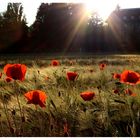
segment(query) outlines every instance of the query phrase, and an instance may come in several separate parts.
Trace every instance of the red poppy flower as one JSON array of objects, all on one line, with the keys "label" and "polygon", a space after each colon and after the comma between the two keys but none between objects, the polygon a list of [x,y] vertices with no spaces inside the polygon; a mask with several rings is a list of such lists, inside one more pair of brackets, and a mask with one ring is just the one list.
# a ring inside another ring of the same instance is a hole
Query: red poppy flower
[{"label": "red poppy flower", "polygon": [[99,65],[100,69],[100,70],[104,70],[104,69],[106,66],[106,64],[104,63],[102,63]]},{"label": "red poppy flower", "polygon": [[51,63],[52,66],[56,66],[60,65],[60,62],[57,60],[52,60]]},{"label": "red poppy flower", "polygon": [[0,79],[2,77],[2,73],[0,73]]},{"label": "red poppy flower", "polygon": [[13,78],[11,79],[23,81],[25,77],[26,71],[26,66],[21,64],[8,64],[4,67],[4,71],[7,76],[8,77]]},{"label": "red poppy flower", "polygon": [[12,78],[8,77],[7,76],[5,80],[7,81],[5,82],[11,82],[12,80]]},{"label": "red poppy flower", "polygon": [[136,72],[130,70],[127,70],[123,71],[123,72],[120,77],[120,82],[132,85],[139,84],[140,84],[140,74]]},{"label": "red poppy flower", "polygon": [[116,79],[120,79],[121,75],[117,73],[113,73],[113,78]]},{"label": "red poppy flower", "polygon": [[76,72],[67,72],[67,79],[70,81],[74,81],[78,75]]},{"label": "red poppy flower", "polygon": [[45,93],[39,90],[34,90],[29,92],[28,92],[25,94],[23,95],[27,98],[28,102],[26,103],[30,104],[39,105],[41,107],[45,107],[45,103],[47,96]]},{"label": "red poppy flower", "polygon": [[63,127],[64,127],[64,136],[67,135],[69,135],[68,130],[68,123],[66,122]]},{"label": "red poppy flower", "polygon": [[83,99],[84,101],[88,101],[92,100],[95,95],[95,93],[93,92],[87,91],[80,94],[80,95]]},{"label": "red poppy flower", "polygon": [[125,94],[132,96],[136,96],[137,95],[130,90],[131,89],[126,89],[125,92]]}]

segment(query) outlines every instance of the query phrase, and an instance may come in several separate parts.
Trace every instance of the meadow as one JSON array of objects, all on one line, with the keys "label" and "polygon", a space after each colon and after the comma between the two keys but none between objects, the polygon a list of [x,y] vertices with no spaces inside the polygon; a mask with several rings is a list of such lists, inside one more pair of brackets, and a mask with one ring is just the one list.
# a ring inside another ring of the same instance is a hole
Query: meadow
[{"label": "meadow", "polygon": [[[121,82],[119,78],[113,78],[114,74],[121,74],[125,70],[130,70],[137,73],[140,73],[140,55],[110,55],[104,56],[98,55],[100,56],[74,57],[34,57],[30,58],[26,57],[25,58],[19,57],[0,57],[0,70],[1,74],[0,83],[0,136],[3,137],[55,137],[63,137],[67,136],[72,137],[136,137],[140,136],[140,83],[130,84],[126,82]],[[11,79],[6,81],[6,73],[3,71],[6,64],[24,64],[27,68],[24,81]],[[45,107],[41,107],[40,105],[30,104],[25,96],[26,92],[37,90],[43,91],[46,94]],[[94,96],[89,100],[84,100],[80,94],[86,91],[94,92]],[[67,72],[73,72],[77,73],[77,77],[73,80],[67,79]],[[57,66],[52,65],[51,63],[53,59],[57,59],[59,63]],[[106,67],[100,68],[100,64],[105,64]]]}]

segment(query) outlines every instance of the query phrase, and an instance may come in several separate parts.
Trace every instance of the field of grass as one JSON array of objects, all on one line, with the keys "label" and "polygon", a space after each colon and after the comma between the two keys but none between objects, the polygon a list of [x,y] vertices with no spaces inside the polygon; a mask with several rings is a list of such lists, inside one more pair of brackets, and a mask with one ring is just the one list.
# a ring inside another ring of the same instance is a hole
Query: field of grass
[{"label": "field of grass", "polygon": [[[62,137],[66,136],[75,137],[86,137],[90,136],[95,137],[122,137],[126,136],[129,137],[140,136],[140,84],[134,85],[128,85],[124,83],[120,83],[119,80],[112,78],[112,73],[121,73],[125,70],[131,70],[140,73],[140,55],[117,55],[115,56],[98,56],[79,58],[57,58],[60,62],[60,66],[50,66],[51,61],[52,59],[45,58],[29,59],[16,58],[12,59],[12,57],[7,59],[5,58],[0,60],[0,72],[2,72],[2,76],[0,80],[0,136],[12,137],[16,136],[41,137]],[[15,63],[26,64],[27,70],[24,81],[16,81],[6,82],[6,76],[3,71],[3,67],[7,64],[12,64]],[[31,104],[27,104],[27,100],[24,96],[24,94],[32,90],[40,90],[46,93],[48,97],[46,101],[46,107],[44,108]],[[84,101],[79,94],[85,91],[92,91],[95,93],[95,97],[90,101]],[[78,72],[78,78],[74,81],[68,81],[65,74],[69,71]],[[129,88],[136,94],[136,96],[132,96],[125,94],[125,90]],[[100,70],[99,63],[106,63],[104,70]],[[115,88],[120,92],[114,93]]]}]

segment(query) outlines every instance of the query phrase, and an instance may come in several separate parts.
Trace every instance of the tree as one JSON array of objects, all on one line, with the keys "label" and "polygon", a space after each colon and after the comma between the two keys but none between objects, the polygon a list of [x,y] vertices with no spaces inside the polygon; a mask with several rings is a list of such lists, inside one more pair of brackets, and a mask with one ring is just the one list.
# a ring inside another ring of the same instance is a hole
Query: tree
[{"label": "tree", "polygon": [[101,17],[99,16],[97,12],[93,12],[89,18],[88,19],[88,23],[86,33],[86,48],[85,48],[87,52],[101,52],[103,50],[104,40],[104,32],[103,21]]},{"label": "tree", "polygon": [[23,12],[23,8],[21,3],[8,3],[7,8],[7,10],[5,12],[1,13],[0,20],[0,43],[2,47],[1,46],[1,51],[12,52],[13,52],[18,49],[16,48],[21,49],[17,45],[16,47],[16,42],[19,42],[24,35],[25,38],[25,33],[26,35],[28,29],[27,28],[25,15],[24,17]]},{"label": "tree", "polygon": [[[102,26],[102,21],[97,14],[98,13],[93,13],[92,17],[89,20],[85,13],[84,4],[80,3],[76,4],[58,3],[48,4],[42,3],[39,8],[37,14],[36,19],[32,26],[30,28],[31,34],[31,38],[29,46],[33,46],[31,47],[35,49],[33,50],[39,52],[40,50],[44,52],[63,52],[61,51],[68,52],[77,52],[86,50],[85,47],[86,48],[94,46],[98,46],[100,38],[98,37],[103,33]],[[96,41],[98,38],[98,42]],[[91,51],[89,48],[89,50],[87,51]]]}]

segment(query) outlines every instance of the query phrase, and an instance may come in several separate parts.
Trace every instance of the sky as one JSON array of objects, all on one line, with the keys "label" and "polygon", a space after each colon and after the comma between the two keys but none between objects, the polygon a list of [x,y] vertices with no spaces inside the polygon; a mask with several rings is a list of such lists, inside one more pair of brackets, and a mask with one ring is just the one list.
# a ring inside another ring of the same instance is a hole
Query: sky
[{"label": "sky", "polygon": [[[48,3],[59,2],[84,2],[86,1],[86,4],[88,1],[89,5],[94,5],[93,6],[94,8],[95,6],[97,10],[99,10],[102,15],[105,16],[109,15],[115,8],[118,3],[121,9],[122,8],[136,8],[140,7],[140,0],[5,0],[0,0],[0,12],[4,12],[5,11],[7,7],[7,3],[10,2],[21,2],[24,8],[24,13],[26,17],[28,25],[30,25],[34,22],[36,15],[37,10],[41,3],[44,2]],[[92,4],[91,3],[92,1]]]}]

